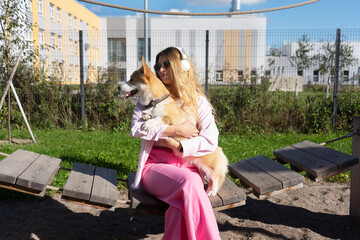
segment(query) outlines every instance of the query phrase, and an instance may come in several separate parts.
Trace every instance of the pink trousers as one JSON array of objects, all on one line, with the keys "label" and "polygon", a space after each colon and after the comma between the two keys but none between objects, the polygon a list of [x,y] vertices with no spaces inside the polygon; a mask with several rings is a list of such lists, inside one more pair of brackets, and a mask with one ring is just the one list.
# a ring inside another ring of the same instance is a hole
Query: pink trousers
[{"label": "pink trousers", "polygon": [[143,171],[141,181],[144,188],[147,192],[170,205],[165,214],[165,231],[163,239],[182,239],[204,239],[208,240],[215,239],[220,239],[219,231],[210,201],[204,189],[203,182],[197,169],[185,163],[179,158],[174,155],[170,149],[165,148],[153,147]]}]

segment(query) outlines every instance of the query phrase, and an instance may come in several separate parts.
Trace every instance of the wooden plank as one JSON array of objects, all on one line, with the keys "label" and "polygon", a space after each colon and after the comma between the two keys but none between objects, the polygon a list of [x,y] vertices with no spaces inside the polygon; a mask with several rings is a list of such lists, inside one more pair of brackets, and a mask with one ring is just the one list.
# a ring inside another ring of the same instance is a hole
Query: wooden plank
[{"label": "wooden plank", "polygon": [[75,163],[72,169],[68,179],[64,187],[63,192],[63,196],[72,198],[85,200],[89,200],[92,188],[93,180],[94,178],[95,166],[92,166],[80,163]]},{"label": "wooden plank", "polygon": [[295,172],[267,157],[263,155],[259,155],[252,158],[251,159],[251,163],[257,167],[262,169],[265,172],[281,182],[284,189],[304,182],[305,180],[303,176]]},{"label": "wooden plank", "polygon": [[46,186],[50,184],[53,178],[59,169],[60,167],[61,160],[57,158],[52,157],[45,155],[41,155],[17,178],[16,185],[40,191],[43,191],[46,187]]},{"label": "wooden plank", "polygon": [[[222,202],[222,206],[230,205],[231,204],[242,202],[246,200],[246,196],[245,192],[241,189],[233,182],[227,177],[226,177],[223,185],[219,190],[217,196],[221,197]],[[215,208],[219,206],[217,206],[211,205]],[[213,198],[211,196],[210,200]]]},{"label": "wooden plank", "polygon": [[315,178],[321,177],[322,175],[326,175],[331,173],[337,171],[338,168],[336,164],[328,162],[318,157],[303,151],[292,146],[289,146],[273,151],[273,154],[278,158],[294,166],[307,172]]},{"label": "wooden plank", "polygon": [[[351,182],[350,203],[350,210],[349,208],[350,215],[354,216],[360,219],[360,164],[356,164],[352,169],[351,176]],[[359,135],[355,135],[352,140],[352,154],[356,157],[360,158],[360,137]],[[354,120],[353,129],[356,130],[360,129],[360,117],[356,117]],[[357,226],[360,230],[360,221],[358,221]]]},{"label": "wooden plank", "polygon": [[302,150],[323,159],[323,160],[328,161],[337,165],[339,170],[345,169],[354,165],[358,163],[358,158],[354,156],[335,150],[307,140],[304,141],[293,145],[292,146],[294,147]]},{"label": "wooden plank", "polygon": [[290,191],[300,188],[304,187],[303,186],[303,183],[298,183],[300,184],[295,185],[279,190],[267,193],[261,195],[255,192],[254,195],[258,197],[259,199],[263,200],[275,195],[284,193]]},{"label": "wooden plank", "polygon": [[249,186],[253,188],[257,193],[262,194],[278,190],[282,188],[282,183],[265,172],[261,169],[257,167],[250,163],[251,158],[247,159],[236,162],[229,165],[229,169],[232,174],[239,178],[243,181]]},{"label": "wooden plank", "polygon": [[130,208],[132,212],[141,214],[150,215],[164,215],[164,213],[169,206],[169,205],[160,200],[159,200],[145,192],[142,187],[141,185],[139,189],[133,189],[129,186],[134,182],[135,178],[135,173],[129,173],[128,176],[129,195],[130,203]]},{"label": "wooden plank", "polygon": [[[139,189],[132,189],[129,187],[130,208],[132,212],[149,215],[163,215],[169,206],[168,204],[156,198],[145,192],[141,185]],[[214,211],[218,211],[235,207],[245,205],[246,196],[243,190],[236,186],[230,179],[226,178],[223,185],[216,196],[210,197],[210,201],[212,205]],[[135,173],[128,173],[128,185],[130,186],[134,181],[135,177]]]},{"label": "wooden plank", "polygon": [[0,187],[3,188],[8,189],[14,191],[15,191],[32,195],[39,197],[44,197],[45,193],[46,193],[46,189],[45,189],[42,191],[41,192],[19,186],[7,183],[1,182],[0,183]]},{"label": "wooden plank", "polygon": [[25,171],[25,170],[40,154],[20,149],[19,149],[12,154],[1,161],[0,162],[0,181],[7,183],[14,184],[15,184],[17,179],[19,175]]},{"label": "wooden plank", "polygon": [[117,178],[116,171],[112,169],[104,168],[100,167],[96,167],[94,180],[90,199],[90,202],[94,202],[111,206],[115,205],[117,201]]}]

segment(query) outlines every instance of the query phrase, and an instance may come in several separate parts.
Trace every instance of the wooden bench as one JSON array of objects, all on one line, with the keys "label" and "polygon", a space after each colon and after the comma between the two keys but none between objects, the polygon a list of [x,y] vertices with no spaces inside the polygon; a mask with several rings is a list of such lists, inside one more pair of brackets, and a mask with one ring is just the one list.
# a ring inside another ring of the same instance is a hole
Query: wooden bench
[{"label": "wooden bench", "polygon": [[302,187],[304,182],[304,177],[301,175],[270,159],[263,155],[259,155],[254,157],[236,162],[229,165],[229,170],[231,174],[235,178],[239,178],[241,183],[245,187],[252,187],[254,195],[261,199],[263,199],[282,192]]},{"label": "wooden bench", "polygon": [[117,174],[115,170],[111,169],[93,166],[80,163],[75,163],[73,167],[66,183],[63,190],[62,198],[65,200],[77,203],[105,208],[105,209],[113,207],[117,201]]},{"label": "wooden bench", "polygon": [[[130,210],[134,213],[149,215],[163,215],[169,206],[168,204],[156,198],[145,192],[141,185],[139,189],[133,189],[129,186],[134,182],[135,178],[135,173],[128,173],[128,179],[130,206]],[[223,185],[216,196],[210,198],[211,203],[214,211],[218,211],[227,209],[239,206],[245,205],[246,195],[242,189],[238,187],[227,177]]]},{"label": "wooden bench", "polygon": [[54,177],[57,173],[60,167],[61,160],[60,159],[41,154],[36,153],[19,149],[1,161],[0,162],[0,187],[30,194],[42,197],[45,195],[47,185],[51,183]]},{"label": "wooden bench", "polygon": [[306,141],[301,142],[273,151],[273,153],[276,157],[278,161],[284,164],[289,163],[294,170],[299,171],[306,171],[309,178],[315,181],[320,181],[343,172],[350,170],[350,168],[358,163],[358,158],[354,156],[347,154],[341,152],[306,140]]}]

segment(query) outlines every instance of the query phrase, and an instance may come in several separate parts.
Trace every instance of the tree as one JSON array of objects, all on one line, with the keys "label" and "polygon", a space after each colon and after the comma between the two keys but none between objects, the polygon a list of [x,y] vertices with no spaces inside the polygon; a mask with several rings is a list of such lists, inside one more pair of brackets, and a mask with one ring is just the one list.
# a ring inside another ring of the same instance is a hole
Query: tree
[{"label": "tree", "polygon": [[310,56],[310,53],[313,49],[313,43],[312,45],[307,37],[307,35],[303,35],[298,41],[298,48],[295,53],[295,56],[290,56],[289,58],[290,64],[291,62],[292,67],[296,67],[298,73],[299,70],[302,71],[309,68],[313,62],[313,58],[314,57]]},{"label": "tree", "polygon": [[[329,93],[331,84],[331,76],[335,74],[335,61],[336,47],[335,43],[323,42],[320,48],[320,52],[315,58],[319,66],[319,74],[323,76],[327,81],[327,98],[329,97]],[[354,64],[357,60],[353,55],[353,47],[345,43],[340,43],[339,60],[339,71],[350,65]]]},{"label": "tree", "polygon": [[[21,49],[23,52],[22,63],[29,63],[34,57],[33,51],[31,50],[32,42],[26,39],[26,35],[31,35],[31,25],[27,18],[26,9],[30,6],[26,6],[27,1],[23,0],[2,0],[0,3],[0,83],[3,85],[7,84],[12,71],[19,56]],[[7,108],[8,116],[9,142],[11,142],[10,113],[11,106],[10,95],[10,87],[8,92],[3,92],[3,97],[7,94],[8,98],[8,110]],[[18,103],[24,118],[34,142],[36,142],[34,138],[20,103]],[[1,105],[4,99],[2,98]]]},{"label": "tree", "polygon": [[17,56],[21,48],[24,50],[23,61],[29,62],[29,58],[33,58],[34,56],[32,49],[32,41],[26,40],[25,36],[28,34],[31,34],[31,27],[30,23],[27,18],[26,12],[27,6],[27,1],[23,0],[2,0],[0,3],[0,80],[5,83],[9,77]]}]

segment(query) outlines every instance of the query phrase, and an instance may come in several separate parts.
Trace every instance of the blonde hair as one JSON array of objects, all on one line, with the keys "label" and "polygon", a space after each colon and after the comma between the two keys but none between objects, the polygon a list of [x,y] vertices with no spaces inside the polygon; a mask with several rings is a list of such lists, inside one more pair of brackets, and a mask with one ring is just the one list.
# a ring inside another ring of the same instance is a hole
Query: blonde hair
[{"label": "blonde hair", "polygon": [[[182,56],[180,52],[177,48],[173,47],[169,47],[158,53],[156,57],[156,64],[161,56],[165,56],[169,59],[170,65],[172,69],[172,74],[171,78],[175,87],[175,92],[170,92],[172,95],[172,97],[179,98],[183,101],[182,109],[186,112],[198,122],[198,96],[205,96],[203,89],[200,83],[199,84],[197,73],[194,66],[188,56],[187,59],[189,61],[190,67],[189,71],[184,71],[181,65]],[[157,72],[156,73],[156,77],[160,78]]]}]

